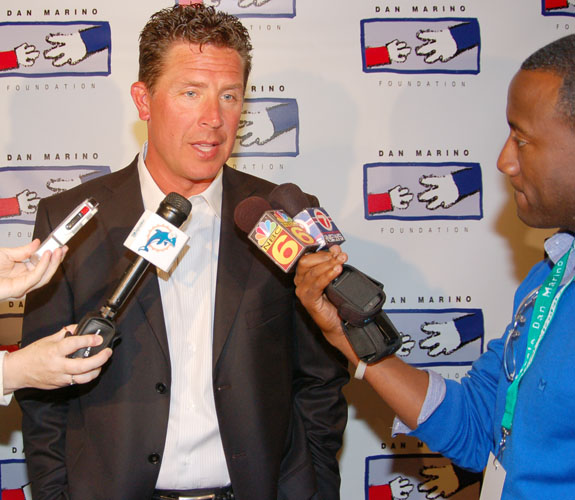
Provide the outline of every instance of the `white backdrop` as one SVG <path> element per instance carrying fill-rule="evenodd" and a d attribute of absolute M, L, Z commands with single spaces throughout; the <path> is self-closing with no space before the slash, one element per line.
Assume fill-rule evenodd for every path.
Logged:
<path fill-rule="evenodd" d="M 252 125 L 241 130 L 232 166 L 279 183 L 292 182 L 317 195 L 345 235 L 350 263 L 384 283 L 390 317 L 411 340 L 408 361 L 433 368 L 454 379 L 462 376 L 490 339 L 501 334 L 510 317 L 513 290 L 532 264 L 542 257 L 541 241 L 550 233 L 528 229 L 518 221 L 505 179 L 496 169 L 496 159 L 507 133 L 505 110 L 507 85 L 522 60 L 541 45 L 575 31 L 574 6 L 547 9 L 541 0 L 475 1 L 377 0 L 220 0 L 220 8 L 240 15 L 250 32 L 255 49 L 246 105 Z M 0 200 L 0 246 L 15 246 L 31 240 L 36 200 L 130 163 L 145 139 L 145 125 L 139 122 L 129 94 L 129 85 L 137 79 L 137 34 L 152 13 L 175 2 L 156 0 L 125 1 L 113 0 L 3 0 L 0 9 Z M 415 441 L 390 437 L 391 413 L 364 382 L 351 382 L 346 389 L 350 417 L 341 458 L 343 500 L 385 499 L 382 486 L 394 481 L 409 499 L 432 498 L 430 477 L 451 472 L 448 462 Z M 0 489 L 20 489 L 26 482 L 16 403 L 0 410 Z M 0 344 L 11 345 L 19 339 L 23 301 L 0 303 Z M 457 325 L 464 344 L 455 339 L 452 352 L 439 354 L 423 341 L 431 334 L 421 327 L 432 322 L 430 329 Z M 56 58 L 58 41 L 71 42 L 74 32 L 84 44 L 72 63 Z M 477 482 L 450 498 L 475 499 L 479 490 Z M 445 62 L 424 54 L 436 45 Z M 450 488 L 444 478 L 438 480 L 447 493 Z M 432 42 L 438 36 L 448 36 L 442 44 Z M 468 318 L 463 327 L 456 319 Z"/>

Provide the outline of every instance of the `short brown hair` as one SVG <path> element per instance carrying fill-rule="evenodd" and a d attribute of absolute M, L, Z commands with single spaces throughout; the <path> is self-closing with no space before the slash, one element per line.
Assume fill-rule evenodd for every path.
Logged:
<path fill-rule="evenodd" d="M 181 41 L 202 46 L 206 44 L 237 50 L 244 63 L 244 83 L 246 83 L 251 69 L 251 53 L 252 47 L 247 29 L 242 24 L 237 17 L 216 10 L 212 7 L 207 7 L 199 5 L 183 6 L 177 5 L 171 8 L 163 9 L 152 15 L 140 34 L 139 55 L 139 81 L 144 82 L 149 91 L 153 92 L 154 85 L 161 73 L 165 55 L 172 44 Z"/>

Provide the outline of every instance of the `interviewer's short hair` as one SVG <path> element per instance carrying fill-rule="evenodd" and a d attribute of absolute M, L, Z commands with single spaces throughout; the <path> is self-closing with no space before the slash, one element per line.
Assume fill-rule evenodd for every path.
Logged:
<path fill-rule="evenodd" d="M 563 83 L 559 91 L 557 103 L 557 110 L 564 116 L 574 130 L 575 128 L 575 35 L 568 35 L 548 44 L 535 52 L 524 61 L 521 66 L 521 70 L 542 70 L 552 72 L 563 78 Z"/>
<path fill-rule="evenodd" d="M 138 79 L 146 84 L 149 91 L 153 92 L 157 80 L 162 72 L 165 55 L 174 42 L 186 42 L 199 45 L 210 45 L 237 50 L 244 63 L 244 83 L 246 83 L 251 69 L 251 53 L 252 47 L 247 29 L 242 24 L 237 17 L 216 10 L 212 7 L 207 7 L 200 4 L 188 6 L 176 6 L 161 10 L 152 15 L 140 34 L 139 55 L 139 72 Z"/>

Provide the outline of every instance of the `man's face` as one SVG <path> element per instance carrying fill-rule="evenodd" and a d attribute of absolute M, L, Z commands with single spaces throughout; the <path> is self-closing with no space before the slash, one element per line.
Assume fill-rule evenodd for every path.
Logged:
<path fill-rule="evenodd" d="M 152 92 L 141 82 L 136 82 L 132 87 L 132 95 L 141 119 L 147 121 L 148 135 L 148 146 L 146 165 L 152 176 L 164 193 L 175 191 L 187 197 L 205 190 L 230 155 L 233 148 L 243 103 L 244 87 L 244 64 L 238 52 L 232 49 L 204 45 L 200 51 L 199 45 L 175 42 L 165 55 L 162 71 Z"/>
<path fill-rule="evenodd" d="M 513 188 L 519 218 L 529 226 L 543 228 L 558 228 L 575 230 L 575 133 L 567 121 L 556 109 L 558 94 L 563 81 L 561 77 L 552 72 L 537 70 L 524 71 L 520 70 L 511 81 L 508 94 L 507 117 L 510 128 L 510 134 L 498 158 L 498 169 L 507 175 Z"/>

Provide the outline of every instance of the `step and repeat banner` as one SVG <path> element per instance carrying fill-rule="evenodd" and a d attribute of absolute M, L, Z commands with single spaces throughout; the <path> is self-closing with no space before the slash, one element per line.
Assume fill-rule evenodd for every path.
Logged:
<path fill-rule="evenodd" d="M 204 0 L 243 19 L 254 44 L 254 68 L 248 84 L 243 121 L 230 165 L 278 183 L 293 182 L 316 195 L 348 239 L 344 245 L 351 263 L 384 284 L 387 313 L 405 338 L 399 356 L 418 367 L 434 369 L 450 379 L 460 379 L 492 338 L 501 335 L 510 318 L 513 291 L 526 272 L 543 255 L 541 243 L 551 233 L 529 229 L 517 219 L 507 183 L 495 165 L 508 131 L 505 116 L 507 85 L 524 58 L 544 44 L 575 31 L 575 0 L 443 1 L 409 0 Z M 137 77 L 138 33 L 153 12 L 174 4 L 174 0 L 2 0 L 0 10 L 0 246 L 16 246 L 30 241 L 38 200 L 128 165 L 146 139 L 145 124 L 139 121 L 128 91 Z M 417 440 L 389 435 L 393 415 L 365 382 L 351 381 L 345 390 L 349 403 L 349 421 L 341 457 L 342 500 L 421 499 L 446 498 L 472 500 L 479 497 L 481 475 L 465 473 Z M 17 403 L 0 409 L 0 486 L 3 498 L 29 498 Z M 24 300 L 0 302 L 0 344 L 11 349 L 19 341 Z"/>

